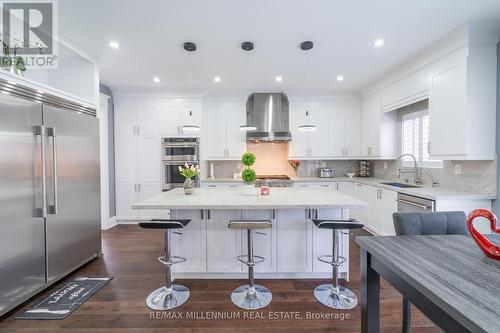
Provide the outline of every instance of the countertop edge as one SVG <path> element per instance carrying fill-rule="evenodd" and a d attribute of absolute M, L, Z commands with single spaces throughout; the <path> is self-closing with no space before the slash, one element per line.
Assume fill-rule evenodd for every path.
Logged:
<path fill-rule="evenodd" d="M 447 189 L 422 187 L 416 188 L 399 188 L 379 183 L 382 182 L 389 182 L 392 180 L 377 178 L 361 178 L 335 177 L 331 178 L 309 177 L 298 177 L 290 179 L 295 183 L 334 182 L 354 182 L 371 186 L 396 192 L 425 198 L 432 200 L 493 200 L 497 199 L 497 194 L 484 194 L 461 191 L 456 191 Z M 241 179 L 229 178 L 215 178 L 213 179 L 207 178 L 200 181 L 203 183 L 241 183 Z M 437 193 L 425 193 L 426 190 L 431 191 L 441 191 L 456 192 L 456 194 L 452 193 L 445 193 L 441 194 Z"/>

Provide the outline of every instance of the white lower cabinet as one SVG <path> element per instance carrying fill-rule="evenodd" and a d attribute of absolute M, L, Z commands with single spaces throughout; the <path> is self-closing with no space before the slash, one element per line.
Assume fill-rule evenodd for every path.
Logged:
<path fill-rule="evenodd" d="M 147 219 L 156 218 L 169 218 L 169 210 L 151 210 L 141 209 L 143 210 L 132 209 L 132 205 L 133 205 L 141 201 L 155 196 L 161 193 L 161 187 L 160 183 L 141 183 L 117 182 L 116 187 L 116 194 L 117 210 L 116 217 L 117 221 Z"/>
<path fill-rule="evenodd" d="M 161 193 L 161 185 L 158 183 L 144 183 L 142 184 L 138 184 L 138 202 L 151 198 Z M 169 210 L 154 210 L 142 209 L 138 210 L 139 220 L 145 220 L 155 218 L 161 218 L 168 219 L 170 215 Z"/>
<path fill-rule="evenodd" d="M 239 230 L 228 229 L 229 220 L 240 219 L 239 211 L 233 210 L 207 210 L 206 214 L 207 234 L 207 272 L 222 273 L 242 272 L 242 265 L 237 259 L 238 255 L 242 255 L 242 232 Z"/>
<path fill-rule="evenodd" d="M 393 222 L 393 218 L 392 216 L 394 212 L 397 212 L 397 192 L 393 191 L 385 190 L 381 190 L 382 204 L 383 205 L 382 212 L 382 233 L 385 235 L 395 235 L 395 231 Z"/>
<path fill-rule="evenodd" d="M 263 262 L 255 266 L 256 273 L 271 274 L 289 273 L 294 276 L 331 272 L 331 266 L 318 261 L 316 257 L 324 255 L 332 255 L 333 230 L 319 229 L 314 226 L 311 217 L 315 217 L 327 219 L 334 218 L 348 218 L 349 214 L 347 210 L 333 209 L 326 209 L 308 212 L 304 209 L 268 210 L 205 210 L 194 209 L 190 210 L 172 210 L 171 217 L 192 220 L 185 229 L 171 231 L 171 243 L 172 255 L 185 257 L 188 261 L 174 266 L 174 272 L 179 274 L 186 273 L 207 273 L 213 276 L 247 272 L 247 268 L 237 260 L 238 256 L 247 254 L 247 235 L 246 230 L 232 230 L 228 228 L 229 221 L 233 219 L 269 219 L 272 223 L 272 228 L 253 231 L 254 254 L 266 258 Z M 340 238 L 340 255 L 349 258 L 349 240 L 347 234 L 342 234 Z M 348 273 L 348 262 L 340 268 L 340 273 Z"/>
<path fill-rule="evenodd" d="M 171 230 L 170 234 L 171 248 L 171 255 L 187 258 L 185 262 L 172 266 L 174 272 L 206 272 L 207 268 L 207 262 L 206 258 L 207 254 L 206 222 L 201 210 L 177 210 L 172 212 L 172 218 L 185 219 L 190 219 L 191 221 L 187 226 L 187 227 L 181 230 Z"/>
<path fill-rule="evenodd" d="M 344 193 L 351 195 L 365 202 L 369 203 L 370 207 L 363 209 L 355 209 L 351 210 L 351 217 L 357 219 L 359 222 L 364 224 L 366 229 L 373 233 L 380 235 L 395 235 L 392 216 L 394 212 L 397 212 L 397 192 L 359 183 L 354 183 L 352 192 L 344 191 Z"/>
<path fill-rule="evenodd" d="M 117 220 L 134 220 L 138 219 L 138 211 L 131 208 L 137 201 L 137 184 L 133 183 L 116 183 L 116 207 L 117 213 L 116 211 Z"/>
<path fill-rule="evenodd" d="M 311 236 L 312 228 L 311 221 L 307 219 L 305 210 L 277 210 L 278 219 L 277 230 L 278 235 L 277 242 L 277 260 L 279 272 L 311 272 L 311 256 L 312 247 Z"/>

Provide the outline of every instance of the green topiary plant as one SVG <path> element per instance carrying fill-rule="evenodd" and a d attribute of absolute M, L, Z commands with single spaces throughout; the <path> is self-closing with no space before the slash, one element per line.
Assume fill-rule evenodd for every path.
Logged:
<path fill-rule="evenodd" d="M 243 170 L 242 175 L 242 179 L 245 183 L 250 184 L 254 182 L 256 178 L 256 174 L 255 171 L 250 168 L 247 168 Z"/>
<path fill-rule="evenodd" d="M 254 164 L 256 159 L 255 155 L 253 153 L 247 152 L 243 154 L 241 160 L 244 165 L 248 167 Z"/>
<path fill-rule="evenodd" d="M 250 184 L 254 182 L 256 178 L 256 174 L 254 170 L 249 167 L 254 164 L 256 159 L 255 155 L 251 153 L 247 152 L 242 155 L 242 160 L 241 158 L 242 163 L 247 167 L 242 171 L 241 179 L 247 184 Z"/>

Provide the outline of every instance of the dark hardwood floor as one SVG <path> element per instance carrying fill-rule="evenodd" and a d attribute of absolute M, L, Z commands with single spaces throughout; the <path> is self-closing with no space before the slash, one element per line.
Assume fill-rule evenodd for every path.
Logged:
<path fill-rule="evenodd" d="M 161 316 L 163 312 L 152 312 L 145 306 L 145 297 L 153 290 L 161 286 L 164 280 L 163 268 L 155 259 L 162 254 L 163 232 L 154 230 L 144 230 L 134 225 L 121 225 L 103 232 L 103 257 L 93 261 L 40 295 L 44 296 L 59 288 L 66 280 L 78 276 L 114 276 L 113 280 L 64 320 L 14 320 L 15 315 L 35 300 L 28 302 L 2 318 L 0 322 L 0 332 L 189 332 L 193 333 L 204 332 L 339 332 L 352 333 L 360 331 L 360 305 L 350 311 L 336 311 L 324 307 L 315 300 L 312 293 L 314 287 L 326 281 L 303 279 L 258 280 L 258 282 L 270 288 L 273 294 L 273 300 L 269 307 L 254 313 L 257 318 L 245 318 L 250 312 L 241 311 L 230 302 L 230 293 L 236 287 L 243 284 L 243 280 L 176 280 L 191 289 L 191 297 L 186 304 L 175 311 L 167 312 L 172 317 L 152 318 L 154 316 Z M 400 294 L 383 280 L 381 286 L 381 332 L 400 332 L 402 303 Z M 348 286 L 359 296 L 360 279 L 359 274 L 359 247 L 351 240 L 350 266 L 351 280 Z M 413 333 L 440 332 L 437 328 L 417 310 L 413 309 Z M 185 316 L 217 313 L 236 316 L 235 312 L 240 314 L 240 319 L 189 319 Z M 332 319 L 306 319 L 307 312 L 318 314 L 329 314 L 336 317 Z M 301 318 L 278 318 L 293 312 Z M 363 230 L 357 234 L 367 234 Z"/>

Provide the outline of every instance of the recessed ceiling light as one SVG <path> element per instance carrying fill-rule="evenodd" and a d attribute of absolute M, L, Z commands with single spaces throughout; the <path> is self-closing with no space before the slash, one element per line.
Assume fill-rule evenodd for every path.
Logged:
<path fill-rule="evenodd" d="M 161 81 L 159 77 L 153 77 L 153 82 L 158 83 Z"/>
<path fill-rule="evenodd" d="M 114 49 L 119 49 L 120 46 L 118 42 L 114 41 L 110 41 L 109 43 L 109 47 L 113 48 Z"/>
<path fill-rule="evenodd" d="M 215 76 L 213 80 L 215 81 L 213 82 L 220 83 L 221 81 L 221 77 L 217 76 Z"/>
<path fill-rule="evenodd" d="M 338 75 L 336 79 L 338 80 L 336 81 L 340 81 L 339 82 L 344 80 L 344 76 L 342 75 Z"/>
<path fill-rule="evenodd" d="M 282 82 L 282 80 L 283 80 L 281 76 L 276 76 L 275 80 L 277 81 L 275 82 Z"/>
<path fill-rule="evenodd" d="M 385 45 L 385 40 L 381 38 L 377 38 L 379 39 L 375 39 L 374 42 L 373 41 L 375 47 L 379 48 Z"/>

